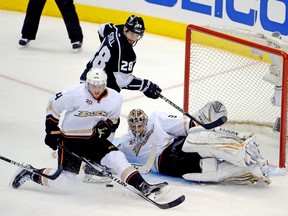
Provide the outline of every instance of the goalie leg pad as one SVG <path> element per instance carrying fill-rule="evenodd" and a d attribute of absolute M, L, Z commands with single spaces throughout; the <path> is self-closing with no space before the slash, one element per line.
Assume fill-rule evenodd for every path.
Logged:
<path fill-rule="evenodd" d="M 202 129 L 202 130 L 198 127 L 193 130 L 190 129 L 188 135 L 182 148 L 183 152 L 197 152 L 200 156 L 204 158 L 211 157 L 223 160 L 240 167 L 246 167 L 245 156 L 246 155 L 245 150 L 245 145 L 243 141 L 238 138 L 232 137 L 228 137 L 220 133 L 214 131 Z"/>
<path fill-rule="evenodd" d="M 246 175 L 250 176 L 250 173 L 248 167 L 239 167 L 234 165 L 227 162 L 223 162 L 219 163 L 217 159 L 213 158 L 205 158 L 201 160 L 202 169 L 202 173 L 190 173 L 183 175 L 183 178 L 187 180 L 203 182 L 221 182 L 227 180 L 231 178 L 235 179 L 237 178 L 243 180 L 247 180 Z"/>
<path fill-rule="evenodd" d="M 258 147 L 259 145 L 255 143 L 256 136 L 254 135 L 255 136 L 248 138 L 250 139 L 245 140 L 246 157 L 247 156 L 251 157 L 250 158 L 250 161 L 246 161 L 247 164 L 250 164 L 250 162 L 258 165 L 261 167 L 268 164 L 267 160 L 265 160 L 261 154 L 259 149 Z"/>
<path fill-rule="evenodd" d="M 267 177 L 263 176 L 262 172 L 258 166 L 254 164 L 252 164 L 247 167 L 239 167 L 234 165 L 227 162 L 220 162 L 214 158 L 206 158 L 202 160 L 201 164 L 202 168 L 202 173 L 188 173 L 182 176 L 184 179 L 192 181 L 203 182 L 231 182 L 241 184 L 248 184 L 255 183 L 259 181 L 264 181 L 267 185 L 271 183 L 271 180 Z"/>

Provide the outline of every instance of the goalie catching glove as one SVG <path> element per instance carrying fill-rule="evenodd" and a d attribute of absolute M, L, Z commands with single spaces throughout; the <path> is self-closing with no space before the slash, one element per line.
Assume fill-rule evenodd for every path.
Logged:
<path fill-rule="evenodd" d="M 152 82 L 146 79 L 144 79 L 143 82 L 143 86 L 141 90 L 144 94 L 146 96 L 149 98 L 156 99 L 160 96 L 159 95 L 158 93 L 162 92 L 162 89 L 156 84 L 155 84 Z"/>
<path fill-rule="evenodd" d="M 58 126 L 59 120 L 55 118 L 51 115 L 48 115 L 47 114 L 45 123 L 46 129 L 45 128 L 46 134 L 45 139 L 44 141 L 46 145 L 47 145 L 55 151 L 56 150 L 57 150 L 58 143 L 61 142 L 61 138 L 62 136 L 60 132 L 60 130 Z"/>

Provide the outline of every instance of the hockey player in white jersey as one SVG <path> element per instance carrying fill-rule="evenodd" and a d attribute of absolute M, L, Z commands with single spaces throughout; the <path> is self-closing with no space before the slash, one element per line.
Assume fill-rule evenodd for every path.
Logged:
<path fill-rule="evenodd" d="M 145 167 L 146 173 L 150 168 L 154 171 L 171 176 L 178 177 L 182 177 L 187 180 L 202 182 L 224 182 L 231 181 L 243 184 L 250 183 L 254 183 L 260 180 L 268 184 L 270 183 L 270 179 L 266 176 L 267 172 L 267 161 L 263 159 L 255 142 L 255 136 L 239 136 L 239 133 L 229 130 L 218 129 L 207 130 L 199 126 L 195 125 L 193 121 L 184 116 L 178 116 L 168 115 L 162 112 L 153 112 L 149 118 L 142 109 L 134 109 L 129 112 L 128 118 L 129 132 L 120 139 L 118 146 L 119 149 L 124 152 L 129 162 L 140 165 L 139 169 L 151 163 L 151 167 Z M 193 116 L 212 116 L 216 114 L 213 111 L 213 104 L 218 102 L 210 102 L 197 113 Z M 223 115 L 227 114 L 223 105 Z M 156 150 L 153 154 L 153 146 L 156 145 Z"/>
<path fill-rule="evenodd" d="M 115 131 L 119 123 L 119 117 L 122 104 L 122 96 L 114 90 L 106 87 L 107 79 L 107 75 L 103 69 L 92 69 L 87 75 L 87 82 L 55 94 L 49 99 L 46 114 L 46 132 L 45 143 L 55 151 L 59 143 L 70 151 L 78 155 L 113 169 L 120 176 L 122 180 L 140 191 L 146 196 L 153 195 L 156 193 L 161 193 L 163 188 L 167 186 L 167 182 L 153 185 L 148 184 L 134 167 L 127 160 L 124 154 L 115 147 L 109 140 L 109 135 L 111 139 L 111 132 Z M 23 185 L 27 180 L 31 180 L 41 185 L 56 189 L 73 189 L 73 185 L 80 170 L 81 164 L 80 160 L 62 149 L 58 149 L 58 162 L 63 165 L 63 171 L 54 181 L 23 169 L 17 173 L 12 182 L 12 187 L 16 189 Z M 38 171 L 47 175 L 53 174 L 56 170 L 54 169 L 44 168 Z M 65 111 L 61 127 L 58 127 L 60 116 Z"/>

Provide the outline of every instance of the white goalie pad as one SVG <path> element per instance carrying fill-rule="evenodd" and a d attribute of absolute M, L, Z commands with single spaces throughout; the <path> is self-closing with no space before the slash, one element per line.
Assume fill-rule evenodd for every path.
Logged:
<path fill-rule="evenodd" d="M 254 164 L 250 164 L 249 166 L 245 167 L 239 167 L 234 165 L 227 162 L 220 162 L 214 158 L 206 158 L 201 160 L 202 173 L 188 173 L 183 175 L 182 177 L 187 180 L 191 181 L 204 182 L 231 182 L 241 184 L 247 184 L 254 183 L 259 181 L 263 181 L 267 184 L 271 184 L 271 180 L 267 177 L 263 176 L 262 172 L 258 166 Z"/>
<path fill-rule="evenodd" d="M 226 161 L 239 167 L 246 167 L 245 157 L 246 157 L 245 141 L 234 134 L 230 135 L 226 133 L 218 132 L 220 131 L 206 130 L 200 126 L 191 128 L 182 148 L 183 152 L 197 152 L 200 156 L 204 158 L 211 157 Z"/>
<path fill-rule="evenodd" d="M 250 175 L 248 167 L 239 167 L 234 165 L 227 162 L 225 162 L 219 163 L 217 159 L 213 158 L 204 158 L 206 159 L 202 159 L 202 173 L 188 173 L 182 176 L 184 179 L 192 181 L 207 182 L 221 182 L 227 180 L 231 178 L 238 178 L 242 180 L 248 180 L 245 178 L 250 176 Z"/>

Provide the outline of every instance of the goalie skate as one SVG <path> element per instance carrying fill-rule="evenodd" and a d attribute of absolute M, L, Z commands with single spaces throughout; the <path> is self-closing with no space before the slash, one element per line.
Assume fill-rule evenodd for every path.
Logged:
<path fill-rule="evenodd" d="M 213 102 L 208 102 L 206 105 L 193 115 L 197 120 L 203 124 L 210 124 L 218 120 L 219 119 L 223 119 L 222 125 L 223 124 L 227 121 L 227 112 L 226 108 L 223 103 L 222 103 L 219 101 L 211 101 Z M 219 126 L 221 125 L 216 125 Z"/>

